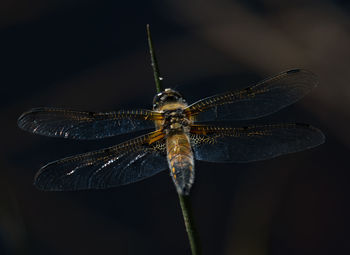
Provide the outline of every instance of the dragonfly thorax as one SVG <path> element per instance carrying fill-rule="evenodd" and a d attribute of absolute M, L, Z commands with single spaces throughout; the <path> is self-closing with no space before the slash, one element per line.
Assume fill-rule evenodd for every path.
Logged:
<path fill-rule="evenodd" d="M 165 130 L 167 134 L 171 133 L 182 132 L 186 132 L 186 134 L 189 130 L 190 121 L 186 116 L 183 111 L 183 109 L 177 109 L 173 110 L 170 110 L 164 111 L 164 116 L 165 116 L 163 125 L 163 129 Z"/>

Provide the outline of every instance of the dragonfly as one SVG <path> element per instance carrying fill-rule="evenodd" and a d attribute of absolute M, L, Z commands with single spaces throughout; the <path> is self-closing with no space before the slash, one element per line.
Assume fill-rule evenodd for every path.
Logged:
<path fill-rule="evenodd" d="M 169 88 L 155 95 L 153 102 L 153 109 L 125 110 L 106 112 L 93 112 L 44 107 L 32 109 L 22 114 L 18 120 L 18 126 L 25 131 L 40 135 L 80 140 L 91 140 L 114 136 L 142 130 L 151 130 L 145 134 L 108 148 L 68 157 L 46 164 L 35 174 L 34 185 L 41 190 L 62 191 L 109 188 L 136 182 L 152 176 L 169 168 L 170 175 L 179 194 L 188 195 L 195 179 L 195 161 L 220 162 L 249 162 L 267 159 L 312 148 L 323 143 L 326 138 L 319 129 L 307 124 L 299 123 L 288 123 L 240 126 L 226 123 L 222 125 L 220 121 L 240 121 L 260 118 L 274 113 L 299 100 L 311 91 L 319 82 L 312 72 L 301 69 L 291 69 L 240 90 L 230 91 L 205 98 L 189 105 L 179 92 Z"/>

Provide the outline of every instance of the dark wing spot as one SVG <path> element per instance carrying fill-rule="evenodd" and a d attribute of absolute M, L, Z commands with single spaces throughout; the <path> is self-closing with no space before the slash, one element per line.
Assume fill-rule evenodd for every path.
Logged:
<path fill-rule="evenodd" d="M 104 151 L 104 153 L 108 153 L 112 151 L 112 148 L 106 148 Z"/>
<path fill-rule="evenodd" d="M 300 72 L 300 69 L 291 69 L 293 70 L 289 70 L 285 73 L 289 74 L 296 73 Z"/>

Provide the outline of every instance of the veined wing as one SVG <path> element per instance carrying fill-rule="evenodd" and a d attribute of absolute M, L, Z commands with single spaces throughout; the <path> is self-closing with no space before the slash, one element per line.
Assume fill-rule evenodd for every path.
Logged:
<path fill-rule="evenodd" d="M 247 162 L 267 159 L 276 157 L 280 155 L 296 152 L 311 148 L 323 143 L 325 138 L 322 132 L 316 128 L 306 124 L 290 123 L 292 124 L 281 124 L 263 125 L 237 128 L 235 127 L 223 127 L 200 125 L 195 125 L 191 127 L 191 133 L 190 137 L 195 157 L 198 160 L 213 162 Z"/>
<path fill-rule="evenodd" d="M 162 117 L 161 113 L 148 110 L 125 111 L 105 112 L 88 112 L 44 107 L 42 108 L 36 108 L 22 114 L 18 120 L 18 126 L 22 129 L 37 134 L 54 137 L 59 137 L 84 140 L 97 139 L 150 128 L 154 128 L 154 120 L 161 119 Z"/>
<path fill-rule="evenodd" d="M 118 186 L 138 181 L 151 176 L 167 168 L 166 149 L 164 139 L 164 133 L 158 130 L 154 132 L 144 135 L 112 147 L 66 158 L 50 163 L 40 169 L 36 175 L 34 184 L 41 190 L 60 191 L 90 189 L 100 189 Z"/>
<path fill-rule="evenodd" d="M 258 118 L 275 112 L 297 101 L 307 94 L 310 90 L 316 86 L 318 82 L 315 75 L 308 71 L 300 69 L 295 69 L 283 72 L 271 78 L 265 80 L 257 84 L 238 91 L 232 91 L 212 96 L 198 101 L 187 107 L 184 111 L 190 116 L 194 116 L 195 121 L 230 120 L 245 120 Z"/>

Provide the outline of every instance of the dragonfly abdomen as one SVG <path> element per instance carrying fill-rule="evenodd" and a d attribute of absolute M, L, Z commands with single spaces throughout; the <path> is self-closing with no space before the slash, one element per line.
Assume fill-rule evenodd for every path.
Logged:
<path fill-rule="evenodd" d="M 168 162 L 172 178 L 177 190 L 181 194 L 188 195 L 191 187 L 194 181 L 194 163 L 193 154 L 188 135 L 184 132 L 168 135 L 167 140 L 167 146 Z"/>

